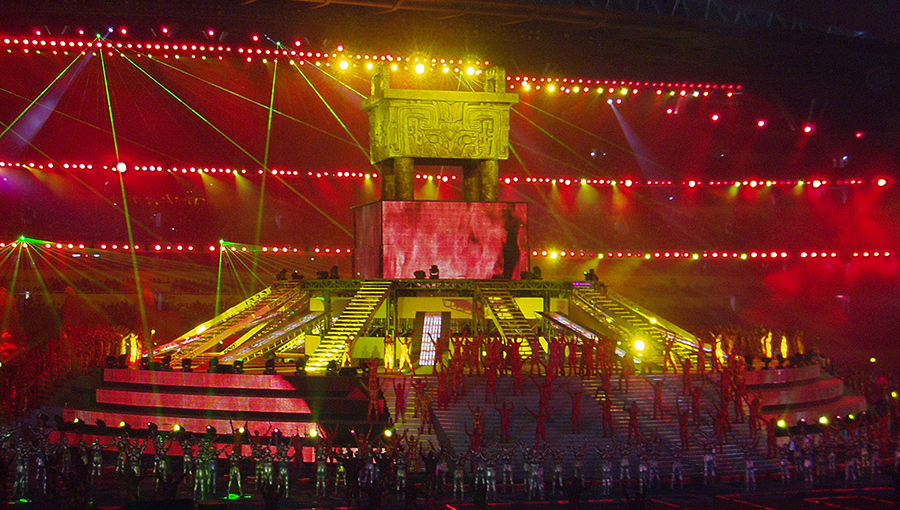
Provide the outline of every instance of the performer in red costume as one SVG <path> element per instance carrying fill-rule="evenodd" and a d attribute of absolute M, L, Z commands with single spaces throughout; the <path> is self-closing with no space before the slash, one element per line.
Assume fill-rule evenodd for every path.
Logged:
<path fill-rule="evenodd" d="M 509 434 L 510 416 L 515 407 L 512 403 L 508 408 L 505 400 L 500 407 L 494 407 L 499 414 L 499 430 L 500 442 L 509 442 Z"/>

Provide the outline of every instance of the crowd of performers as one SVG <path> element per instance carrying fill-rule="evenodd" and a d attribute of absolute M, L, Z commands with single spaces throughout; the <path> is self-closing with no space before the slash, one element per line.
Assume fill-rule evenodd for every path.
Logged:
<path fill-rule="evenodd" d="M 73 508 L 79 508 L 79 498 L 86 498 L 113 471 L 127 500 L 138 500 L 151 485 L 154 498 L 172 498 L 188 492 L 199 502 L 225 493 L 242 496 L 252 488 L 269 501 L 284 497 L 345 497 L 350 504 L 380 505 L 380 497 L 400 500 L 493 500 L 510 497 L 539 500 L 562 497 L 577 498 L 594 486 L 604 497 L 634 490 L 644 492 L 681 489 L 690 473 L 705 484 L 719 484 L 718 450 L 713 440 L 703 443 L 702 466 L 688 466 L 681 447 L 671 452 L 655 436 L 630 444 L 603 439 L 563 445 L 540 442 L 529 445 L 518 442 L 471 443 L 466 451 L 449 452 L 409 432 L 386 435 L 351 430 L 352 444 L 335 444 L 336 431 L 320 430 L 315 439 L 313 460 L 305 466 L 301 448 L 309 442 L 298 433 L 290 438 L 277 430 L 248 433 L 245 427 L 232 427 L 233 442 L 216 442 L 215 430 L 205 434 L 160 431 L 151 425 L 145 438 L 131 437 L 127 428 L 110 440 L 74 438 L 45 425 L 30 426 L 23 423 L 0 429 L 0 501 L 27 499 L 45 501 L 66 497 Z M 782 445 L 770 445 L 769 455 L 777 460 L 777 469 L 770 466 L 765 474 L 771 485 L 801 484 L 809 489 L 819 482 L 854 487 L 874 480 L 883 470 L 895 474 L 900 466 L 900 448 L 885 441 L 888 419 L 864 419 L 814 434 L 801 428 Z M 753 444 L 742 443 L 744 469 L 741 480 L 748 491 L 757 490 L 757 452 Z M 301 488 L 301 476 L 311 481 Z M 11 481 L 12 494 L 6 493 Z"/>
<path fill-rule="evenodd" d="M 262 433 L 232 426 L 233 442 L 217 442 L 214 429 L 205 434 L 149 429 L 147 436 L 135 437 L 124 427 L 113 440 L 89 439 L 61 433 L 46 425 L 28 426 L 21 421 L 0 431 L 0 501 L 87 492 L 107 473 L 114 471 L 128 499 L 138 499 L 143 480 L 151 478 L 156 494 L 165 497 L 189 490 L 198 501 L 226 492 L 243 496 L 252 477 L 253 488 L 270 499 L 301 494 L 300 477 L 311 472 L 314 480 L 306 495 L 317 497 L 340 495 L 349 499 L 390 497 L 401 498 L 497 498 L 514 491 L 534 500 L 565 493 L 577 498 L 585 488 L 597 487 L 605 496 L 622 489 L 680 488 L 686 481 L 717 483 L 726 443 L 742 451 L 743 482 L 748 490 L 755 490 L 757 471 L 784 484 L 799 480 L 808 487 L 820 481 L 856 484 L 886 468 L 896 470 L 900 457 L 896 439 L 900 406 L 890 405 L 861 419 L 837 421 L 820 429 L 799 425 L 788 436 L 760 414 L 760 395 L 748 391 L 743 376 L 753 367 L 734 349 L 726 359 L 711 354 L 723 349 L 714 342 L 692 355 L 679 355 L 672 343 L 665 343 L 659 363 L 635 365 L 633 356 L 618 356 L 611 340 L 588 341 L 563 337 L 550 338 L 545 355 L 535 339 L 524 357 L 521 341 L 484 337 L 456 337 L 437 344 L 435 376 L 379 378 L 401 367 L 370 359 L 364 383 L 369 395 L 368 421 L 377 423 L 387 416 L 384 386 L 389 383 L 395 396 L 394 422 L 405 423 L 409 410 L 418 421 L 418 431 L 386 435 L 351 431 L 352 443 L 336 443 L 337 431 L 320 429 L 315 438 L 269 430 Z M 563 445 L 547 425 L 563 409 L 569 410 L 571 434 L 582 434 L 581 406 L 587 380 L 594 380 L 601 414 L 602 436 Z M 464 451 L 448 451 L 420 437 L 431 434 L 433 412 L 465 401 L 472 418 L 464 427 L 468 442 Z M 534 440 L 510 432 L 515 405 L 506 398 L 525 394 L 525 384 L 538 386 L 538 399 L 523 406 L 534 426 Z M 678 420 L 678 441 L 661 439 L 657 426 L 664 417 Z M 467 376 L 483 377 L 484 396 L 467 394 Z M 512 395 L 497 395 L 496 380 L 500 377 L 512 378 Z M 303 467 L 302 447 L 314 441 L 311 466 Z M 486 433 L 485 414 L 496 413 L 499 429 Z M 631 393 L 634 385 L 645 385 L 648 391 Z M 796 356 L 791 364 L 817 361 Z M 746 433 L 737 433 L 736 425 L 746 423 Z M 562 384 L 569 399 L 560 400 Z M 13 494 L 5 493 L 10 480 Z"/>
<path fill-rule="evenodd" d="M 749 345 L 790 346 L 787 355 L 761 356 L 755 369 L 767 369 L 774 361 L 779 368 L 828 363 L 815 353 L 803 353 L 802 334 L 788 337 L 761 330 L 743 331 L 733 328 L 700 336 L 704 347 L 692 355 L 677 355 L 673 339 L 664 340 L 661 362 L 636 367 L 633 356 L 615 356 L 615 345 L 609 340 L 588 341 L 563 337 L 551 338 L 545 356 L 521 357 L 521 342 L 481 337 L 458 337 L 436 344 L 435 388 L 427 388 L 426 379 L 394 379 L 393 387 L 396 398 L 395 420 L 405 420 L 408 386 L 415 390 L 414 416 L 420 417 L 419 435 L 430 433 L 432 411 L 446 409 L 465 393 L 465 375 L 484 377 L 484 408 L 468 399 L 472 426 L 465 424 L 469 459 L 480 459 L 486 473 L 497 473 L 497 459 L 510 455 L 510 416 L 515 406 L 496 394 L 496 377 L 509 376 L 513 381 L 512 397 L 523 393 L 527 377 L 540 389 L 536 408 L 524 407 L 534 425 L 534 447 L 516 444 L 524 459 L 527 487 L 530 459 L 553 460 L 553 486 L 561 486 L 562 465 L 571 466 L 573 479 L 581 478 L 587 451 L 596 453 L 602 475 L 599 482 L 606 492 L 613 484 L 613 458 L 619 459 L 618 481 L 630 484 L 630 467 L 637 464 L 637 482 L 642 489 L 660 481 L 658 458 L 666 458 L 671 469 L 670 486 L 682 485 L 686 454 L 694 448 L 693 458 L 701 457 L 704 482 L 716 479 L 716 459 L 729 443 L 742 453 L 744 476 L 748 489 L 755 488 L 758 468 L 777 464 L 783 480 L 787 482 L 791 469 L 809 485 L 818 476 L 834 476 L 836 465 L 844 466 L 847 480 L 855 483 L 859 479 L 858 465 L 871 475 L 895 449 L 900 414 L 896 405 L 867 414 L 861 428 L 859 419 L 838 420 L 811 433 L 805 422 L 797 425 L 801 431 L 794 437 L 772 417 L 762 416 L 762 395 L 748 390 L 744 374 L 754 368 L 752 355 L 743 355 L 742 349 L 760 353 Z M 582 434 L 581 411 L 585 377 L 599 380 L 594 397 L 600 404 L 603 442 L 555 449 L 553 437 L 548 439 L 547 420 L 553 413 L 554 382 L 559 376 L 580 377 L 583 384 L 565 387 L 570 415 L 572 434 Z M 678 420 L 678 441 L 662 441 L 657 433 L 645 433 L 659 426 L 664 416 Z M 626 420 L 615 420 L 613 399 L 613 381 L 618 378 L 617 392 L 624 392 Z M 642 380 L 652 389 L 652 398 L 628 396 L 635 381 Z M 669 408 L 664 407 L 665 378 L 680 379 L 680 391 L 668 396 Z M 485 434 L 484 414 L 496 412 L 498 426 L 489 439 Z M 627 435 L 616 436 L 612 428 L 626 422 Z M 561 463 L 562 452 L 571 450 L 570 459 Z M 650 429 L 640 427 L 641 419 L 651 421 Z M 542 488 L 528 491 L 529 495 L 544 494 Z M 736 424 L 746 424 L 746 432 L 736 430 Z M 530 352 L 544 351 L 534 343 Z M 488 488 L 497 485 L 488 475 Z M 764 439 L 766 455 L 761 454 Z M 386 362 L 388 372 L 394 367 Z"/>
<path fill-rule="evenodd" d="M 19 355 L 8 363 L 4 364 L 0 373 L 0 399 L 4 403 L 0 410 L 0 422 L 8 422 L 17 417 L 22 416 L 32 407 L 43 386 L 52 389 L 73 376 L 103 365 L 107 356 L 118 355 L 121 348 L 121 340 L 124 335 L 122 329 L 104 325 L 105 326 L 68 326 L 61 331 L 58 337 L 48 340 L 43 344 L 22 349 Z"/>
<path fill-rule="evenodd" d="M 88 498 L 110 472 L 114 472 L 127 501 L 134 501 L 148 494 L 140 494 L 152 483 L 151 495 L 163 499 L 174 499 L 180 490 L 190 492 L 196 501 L 210 500 L 223 489 L 229 494 L 245 496 L 243 479 L 248 475 L 246 465 L 253 463 L 255 490 L 269 498 L 287 496 L 291 491 L 290 481 L 299 479 L 303 461 L 301 453 L 305 438 L 299 434 L 289 437 L 271 428 L 261 435 L 259 431 L 249 434 L 245 427 L 232 427 L 233 442 L 222 443 L 215 430 L 210 427 L 205 434 L 174 430 L 165 433 L 152 424 L 137 437 L 132 437 L 130 427 L 120 427 L 115 437 L 75 435 L 68 426 L 67 432 L 47 426 L 46 418 L 38 427 L 19 420 L 17 426 L 0 428 L 0 503 L 10 499 L 48 501 L 65 495 L 74 509 L 86 506 L 72 499 Z M 6 492 L 11 477 L 12 494 Z M 227 484 L 218 485 L 222 478 L 227 478 Z"/>

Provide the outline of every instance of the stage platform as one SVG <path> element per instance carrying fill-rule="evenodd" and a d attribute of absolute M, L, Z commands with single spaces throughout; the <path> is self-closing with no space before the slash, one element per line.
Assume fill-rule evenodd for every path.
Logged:
<path fill-rule="evenodd" d="M 80 423 L 84 427 L 97 427 L 98 421 L 116 429 L 123 423 L 136 430 L 145 430 L 151 422 L 164 431 L 171 431 L 177 427 L 190 433 L 206 433 L 208 427 L 214 427 L 219 434 L 230 435 L 233 427 L 245 427 L 249 432 L 279 429 L 286 436 L 309 436 L 312 430 L 341 430 L 353 428 L 383 430 L 388 424 L 388 416 L 372 423 L 366 419 L 369 402 L 362 379 L 357 375 L 319 376 L 268 374 L 232 374 L 197 372 L 156 371 L 132 369 L 104 369 L 100 376 L 73 390 L 80 398 L 72 398 L 62 411 L 63 421 Z"/>

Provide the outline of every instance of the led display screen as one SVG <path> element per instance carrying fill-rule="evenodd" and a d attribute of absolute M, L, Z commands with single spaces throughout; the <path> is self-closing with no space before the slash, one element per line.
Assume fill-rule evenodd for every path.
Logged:
<path fill-rule="evenodd" d="M 517 278 L 528 268 L 527 219 L 527 205 L 523 203 L 491 202 L 470 202 L 384 201 L 355 208 L 357 249 L 355 259 L 356 271 L 360 277 L 413 278 L 416 271 L 423 271 L 427 277 L 433 264 L 437 266 L 440 278 L 466 279 Z M 380 246 L 362 246 L 361 241 L 373 242 L 380 230 L 381 240 Z M 373 252 L 380 253 L 380 272 L 373 268 Z M 367 209 L 377 207 L 381 215 Z"/>

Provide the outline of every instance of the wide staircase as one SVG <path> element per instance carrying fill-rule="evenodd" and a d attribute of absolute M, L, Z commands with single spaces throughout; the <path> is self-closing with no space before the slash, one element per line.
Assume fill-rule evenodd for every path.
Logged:
<path fill-rule="evenodd" d="M 255 327 L 262 328 L 272 312 L 276 311 L 285 304 L 296 300 L 306 293 L 296 284 L 279 284 L 267 288 L 225 311 L 225 312 L 191 330 L 175 340 L 156 349 L 154 354 L 160 358 L 171 354 L 173 362 L 186 358 L 190 358 L 216 347 L 230 337 L 243 333 Z"/>
<path fill-rule="evenodd" d="M 498 281 L 486 281 L 477 283 L 477 289 L 482 301 L 486 306 L 495 325 L 502 339 L 531 339 L 534 335 L 534 329 L 517 304 L 514 297 L 510 292 L 508 282 Z M 525 341 L 520 343 L 520 353 L 524 358 L 531 354 L 530 342 Z"/>
<path fill-rule="evenodd" d="M 382 376 L 382 389 L 393 424 L 394 432 L 401 434 L 406 433 L 408 438 L 417 437 L 421 446 L 427 450 L 426 443 L 431 443 L 435 448 L 439 448 L 440 444 L 436 431 L 432 428 L 432 433 L 428 434 L 426 428 L 420 436 L 419 431 L 422 420 L 422 416 L 413 416 L 416 404 L 416 395 L 412 385 L 413 377 L 387 376 Z M 401 380 L 405 380 L 406 387 L 405 392 L 406 405 L 402 420 L 396 406 L 396 392 L 393 383 L 402 384 Z M 415 379 L 422 379 L 426 381 L 426 390 L 430 395 L 434 392 L 435 378 L 426 376 L 416 376 Z"/>
<path fill-rule="evenodd" d="M 637 400 L 639 408 L 639 427 L 642 441 L 654 443 L 651 455 L 659 462 L 661 476 L 667 481 L 674 453 L 681 449 L 677 409 L 690 410 L 690 398 L 681 396 L 681 377 L 670 374 L 664 378 L 663 413 L 653 418 L 653 388 L 645 379 L 661 379 L 661 375 L 630 378 L 628 392 L 618 389 L 615 377 L 611 397 L 613 412 L 613 437 L 603 437 L 601 403 L 594 398 L 599 382 L 597 378 L 559 377 L 553 383 L 549 417 L 546 423 L 548 448 L 564 451 L 564 471 L 570 476 L 574 460 L 574 451 L 587 445 L 584 464 L 586 476 L 596 478 L 600 476 L 600 457 L 593 447 L 601 449 L 612 447 L 616 477 L 620 459 L 627 454 L 631 461 L 632 479 L 636 479 L 638 460 L 642 448 L 635 444 L 628 446 L 628 407 Z M 509 447 L 517 443 L 529 447 L 535 444 L 535 420 L 530 411 L 537 412 L 540 378 L 525 382 L 525 394 L 513 396 L 513 380 L 508 377 L 497 378 L 496 385 L 497 400 L 485 401 L 485 377 L 466 377 L 465 382 L 466 394 L 446 409 L 435 409 L 434 414 L 440 437 L 445 449 L 453 453 L 464 453 L 469 447 L 469 434 L 473 429 L 472 409 L 484 411 L 485 443 L 490 445 L 499 441 L 499 413 L 494 409 L 504 401 L 512 406 Z M 704 445 L 713 434 L 709 413 L 715 414 L 717 402 L 714 393 L 704 393 L 703 410 L 705 418 L 700 426 L 690 425 L 690 443 L 682 452 L 685 476 L 693 481 L 702 481 Z M 744 457 L 741 445 L 751 443 L 748 424 L 733 424 L 732 432 L 716 458 L 720 478 L 738 478 L 743 475 Z M 754 460 L 759 471 L 775 470 L 775 463 L 765 458 L 765 439 L 761 434 Z M 581 387 L 581 433 L 574 432 L 571 419 L 572 399 Z M 549 472 L 551 460 L 548 456 L 546 468 Z M 518 471 L 522 467 L 519 461 L 514 467 Z M 515 458 L 521 460 L 520 451 Z"/>
<path fill-rule="evenodd" d="M 804 419 L 807 423 L 817 423 L 822 416 L 831 419 L 837 416 L 845 416 L 862 413 L 868 407 L 864 396 L 849 394 L 841 379 L 831 376 L 817 364 L 802 367 L 762 370 L 758 369 L 747 373 L 745 380 L 749 391 L 760 395 L 763 417 L 783 420 L 788 424 L 793 425 Z"/>
<path fill-rule="evenodd" d="M 392 285 L 392 281 L 382 280 L 363 281 L 361 286 L 322 339 L 306 363 L 306 370 L 313 373 L 324 372 L 328 363 L 333 360 L 341 360 L 346 346 L 353 343 L 368 327 L 375 313 L 387 297 Z"/>
<path fill-rule="evenodd" d="M 641 336 L 653 346 L 649 359 L 656 361 L 661 366 L 666 343 L 672 343 L 672 354 L 682 358 L 696 354 L 698 341 L 694 335 L 644 309 L 627 299 L 605 288 L 589 287 L 577 288 L 573 293 L 572 302 L 602 324 L 611 329 L 620 336 L 629 339 Z"/>

